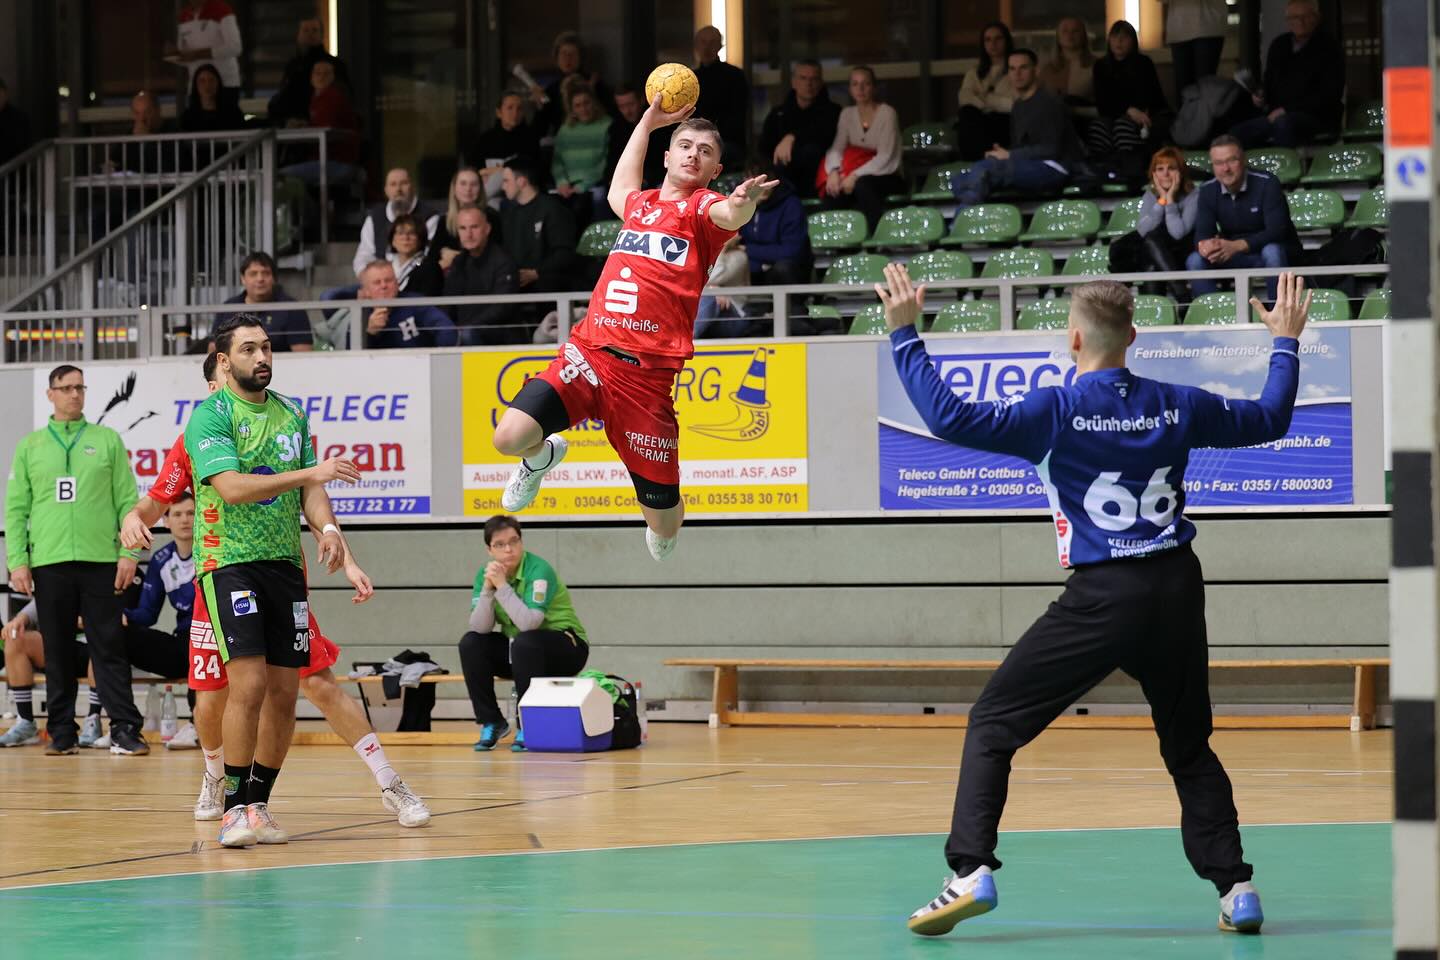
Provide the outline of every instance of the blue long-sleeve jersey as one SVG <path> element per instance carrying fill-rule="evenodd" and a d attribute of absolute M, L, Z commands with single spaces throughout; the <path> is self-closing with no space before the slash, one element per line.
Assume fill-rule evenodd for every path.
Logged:
<path fill-rule="evenodd" d="M 934 436 L 969 448 L 1017 456 L 1034 464 L 1045 487 L 1055 525 L 1061 566 L 1067 567 L 1152 554 L 1177 547 L 1193 539 L 1195 528 L 1183 515 L 1185 500 L 1183 481 L 1190 450 L 1199 447 L 1245 447 L 1280 439 L 1289 428 L 1298 385 L 1299 345 L 1294 338 L 1275 338 L 1267 382 L 1258 401 L 1232 400 L 1196 388 L 1148 380 L 1120 367 L 1078 375 L 1070 386 L 1047 387 L 993 402 L 962 402 L 940 378 L 913 326 L 891 333 L 894 362 L 907 394 Z"/>
<path fill-rule="evenodd" d="M 167 598 L 176 611 L 175 636 L 188 637 L 193 610 L 195 574 L 193 556 L 180 556 L 175 542 L 171 541 L 153 554 L 147 566 L 139 599 L 135 608 L 124 611 L 126 618 L 131 622 L 144 626 L 154 626 Z"/>

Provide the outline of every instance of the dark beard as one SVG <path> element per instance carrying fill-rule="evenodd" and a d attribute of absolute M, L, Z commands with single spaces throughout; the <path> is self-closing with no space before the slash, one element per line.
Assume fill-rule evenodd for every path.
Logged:
<path fill-rule="evenodd" d="M 267 369 L 263 374 L 253 373 L 247 377 L 232 369 L 231 374 L 236 384 L 246 392 L 255 393 L 263 392 L 267 388 L 271 378 L 271 372 Z"/>

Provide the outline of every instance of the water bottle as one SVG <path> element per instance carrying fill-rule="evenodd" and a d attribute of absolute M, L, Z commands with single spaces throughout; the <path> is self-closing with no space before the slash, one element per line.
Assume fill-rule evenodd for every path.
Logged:
<path fill-rule="evenodd" d="M 518 728 L 519 722 L 519 716 L 518 697 L 516 692 L 516 688 L 512 685 L 512 687 L 509 701 L 510 705 L 510 716 L 512 725 Z"/>
<path fill-rule="evenodd" d="M 164 695 L 159 728 L 162 742 L 168 742 L 176 735 L 178 723 L 177 718 L 177 704 L 171 685 L 166 685 Z"/>
<path fill-rule="evenodd" d="M 145 731 L 155 731 L 159 729 L 162 709 L 162 695 L 158 686 L 152 684 L 149 688 L 146 701 L 145 717 L 143 726 Z"/>
<path fill-rule="evenodd" d="M 640 728 L 640 740 L 642 747 L 648 740 L 648 721 L 646 704 L 643 691 L 643 684 L 639 681 L 633 681 L 632 685 L 635 691 L 636 711 Z"/>

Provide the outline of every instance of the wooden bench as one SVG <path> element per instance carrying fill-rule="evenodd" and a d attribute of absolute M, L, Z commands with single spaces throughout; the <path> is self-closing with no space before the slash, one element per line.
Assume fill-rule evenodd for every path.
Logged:
<path fill-rule="evenodd" d="M 832 726 L 837 727 L 965 727 L 968 717 L 958 714 L 832 714 L 742 711 L 739 707 L 739 668 L 782 670 L 904 670 L 988 672 L 999 667 L 1001 660 L 897 660 L 677 658 L 664 660 L 666 666 L 711 668 L 714 672 L 710 725 Z M 1211 670 L 1317 669 L 1353 669 L 1352 715 L 1254 716 L 1231 715 L 1214 717 L 1214 726 L 1229 729 L 1262 728 L 1347 728 L 1353 731 L 1374 729 L 1376 714 L 1376 670 L 1389 667 L 1389 658 L 1320 658 L 1312 659 L 1269 659 L 1217 660 L 1210 663 Z M 1061 716 L 1052 726 L 1095 729 L 1141 729 L 1151 727 L 1150 717 L 1090 714 Z"/>

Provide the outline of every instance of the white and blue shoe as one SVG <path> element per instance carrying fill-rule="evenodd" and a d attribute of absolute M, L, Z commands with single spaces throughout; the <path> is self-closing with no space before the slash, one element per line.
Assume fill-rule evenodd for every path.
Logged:
<path fill-rule="evenodd" d="M 1264 918 L 1259 894 L 1249 881 L 1235 884 L 1226 895 L 1220 898 L 1220 911 L 1218 927 L 1221 931 L 1251 934 L 1259 934 Z"/>
<path fill-rule="evenodd" d="M 912 932 L 924 936 L 940 936 L 948 933 L 961 921 L 988 913 L 998 905 L 998 895 L 991 868 L 982 866 L 966 876 L 952 875 L 944 884 L 939 895 L 911 915 L 907 925 Z"/>
<path fill-rule="evenodd" d="M 82 748 L 93 748 L 98 740 L 103 734 L 101 718 L 99 714 L 88 714 L 82 724 L 78 739 L 78 745 Z"/>
<path fill-rule="evenodd" d="M 40 740 L 38 727 L 32 719 L 18 718 L 6 733 L 0 737 L 0 748 L 17 747 L 38 744 Z"/>

